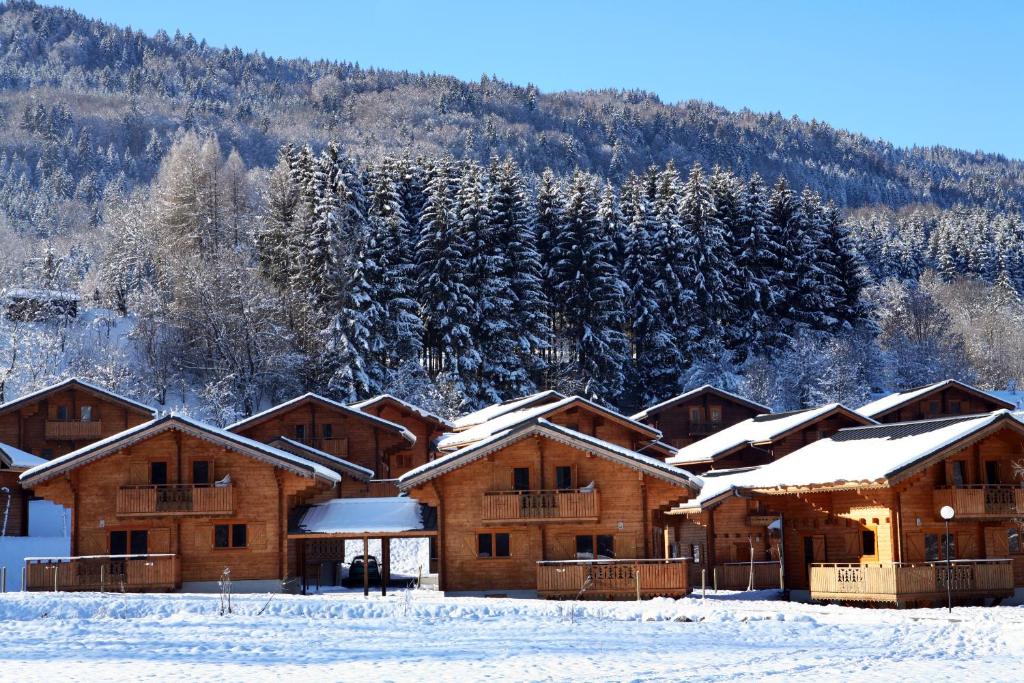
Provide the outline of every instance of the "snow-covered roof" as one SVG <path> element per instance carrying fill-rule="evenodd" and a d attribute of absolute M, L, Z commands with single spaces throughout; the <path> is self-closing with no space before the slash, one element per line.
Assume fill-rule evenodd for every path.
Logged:
<path fill-rule="evenodd" d="M 11 469 L 28 469 L 47 462 L 46 460 L 22 450 L 4 443 L 0 442 L 0 464 L 6 468 Z"/>
<path fill-rule="evenodd" d="M 472 444 L 417 467 L 398 478 L 399 488 L 405 490 L 428 480 L 459 468 L 503 447 L 509 443 L 534 435 L 539 434 L 634 468 L 675 484 L 682 484 L 694 489 L 699 488 L 701 479 L 684 470 L 665 463 L 661 460 L 577 431 L 536 416 L 527 422 L 519 421 Z"/>
<path fill-rule="evenodd" d="M 814 442 L 775 461 L 759 467 L 703 476 L 704 485 L 698 496 L 682 505 L 681 509 L 698 508 L 734 491 L 744 489 L 765 492 L 782 489 L 803 488 L 830 488 L 890 484 L 915 466 L 1001 421 L 1014 426 L 1024 433 L 1024 425 L 1006 409 L 986 414 L 847 428 L 838 431 L 831 437 Z"/>
<path fill-rule="evenodd" d="M 486 422 L 509 412 L 521 410 L 541 403 L 558 401 L 567 397 L 555 390 L 547 390 L 524 397 L 492 405 L 457 418 L 454 423 L 456 429 L 463 429 Z"/>
<path fill-rule="evenodd" d="M 455 426 L 453 422 L 437 414 L 422 408 L 416 405 L 398 398 L 390 394 L 381 394 L 372 398 L 362 401 L 350 404 L 350 407 L 364 411 L 368 408 L 383 402 L 390 401 L 404 408 L 410 412 L 422 418 L 436 423 L 447 429 L 454 429 Z"/>
<path fill-rule="evenodd" d="M 399 434 L 411 444 L 415 444 L 416 438 L 414 434 L 403 426 L 378 417 L 314 393 L 306 393 L 248 417 L 230 425 L 226 429 L 233 432 L 245 428 L 305 401 L 310 400 L 359 418 L 369 420 L 377 426 Z"/>
<path fill-rule="evenodd" d="M 637 431 L 647 435 L 651 441 L 657 441 L 661 436 L 661 432 L 648 425 L 636 421 L 626 416 L 579 396 L 568 396 L 552 402 L 503 413 L 487 421 L 457 432 L 445 434 L 436 441 L 437 449 L 444 451 L 451 451 L 484 439 L 493 434 L 538 417 L 549 415 L 574 404 L 581 404 L 596 412 L 631 426 Z"/>
<path fill-rule="evenodd" d="M 286 437 L 280 436 L 273 440 L 270 445 L 296 454 L 307 457 L 332 469 L 339 469 L 359 480 L 367 481 L 373 478 L 375 473 L 372 469 L 357 464 L 335 455 L 326 452 L 303 443 Z"/>
<path fill-rule="evenodd" d="M 152 417 L 156 411 L 151 407 L 116 393 L 112 392 L 105 388 L 82 379 L 72 377 L 0 405 L 0 414 L 9 410 L 41 399 L 48 395 L 67 388 L 80 388 L 100 396 L 105 399 L 122 404 Z"/>
<path fill-rule="evenodd" d="M 341 475 L 323 465 L 298 455 L 181 415 L 171 414 L 150 421 L 116 434 L 34 467 L 21 474 L 19 480 L 30 486 L 58 475 L 63 472 L 111 454 L 125 447 L 168 429 L 179 429 L 200 438 L 207 438 L 251 456 L 264 458 L 277 466 L 281 466 L 300 475 L 315 477 L 334 483 L 341 482 Z"/>
<path fill-rule="evenodd" d="M 996 396 L 975 387 L 953 379 L 948 379 L 928 385 L 889 394 L 866 404 L 857 409 L 858 414 L 874 418 L 890 412 L 906 404 L 919 400 L 928 395 L 946 388 L 953 387 L 984 398 L 1003 408 L 1012 409 L 1014 405 Z"/>
<path fill-rule="evenodd" d="M 632 419 L 641 421 L 662 410 L 705 393 L 711 393 L 726 397 L 761 413 L 772 413 L 771 408 L 755 402 L 733 393 L 719 388 L 709 384 L 705 384 L 644 409 L 633 415 Z"/>
<path fill-rule="evenodd" d="M 714 433 L 699 441 L 679 449 L 676 455 L 668 459 L 668 463 L 681 464 L 709 463 L 739 448 L 754 444 L 767 443 L 807 424 L 837 411 L 846 413 L 855 419 L 862 420 L 866 423 L 873 423 L 872 419 L 861 416 L 837 402 L 798 411 L 759 415 Z"/>
<path fill-rule="evenodd" d="M 311 506 L 300 518 L 298 526 L 301 531 L 313 534 L 362 534 L 411 532 L 425 529 L 421 503 L 415 499 L 406 496 L 381 498 L 342 498 Z"/>

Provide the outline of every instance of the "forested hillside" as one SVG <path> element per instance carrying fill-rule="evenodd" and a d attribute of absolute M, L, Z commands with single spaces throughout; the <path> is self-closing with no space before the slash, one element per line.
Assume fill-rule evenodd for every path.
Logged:
<path fill-rule="evenodd" d="M 670 105 L 640 91 L 549 93 L 487 77 L 471 84 L 441 75 L 388 72 L 346 64 L 281 59 L 206 46 L 187 36 L 147 35 L 30 3 L 6 3 L 0 11 L 0 286 L 77 291 L 89 316 L 30 324 L 0 319 L 0 398 L 74 370 L 149 401 L 186 407 L 222 423 L 307 389 L 350 400 L 386 390 L 449 413 L 550 386 L 630 409 L 709 380 L 781 408 L 838 400 L 857 404 L 874 389 L 914 385 L 950 375 L 997 389 L 1024 379 L 1021 292 L 1024 288 L 1023 164 L 1002 157 L 938 148 L 904 150 L 815 122 L 721 109 L 702 101 Z"/>

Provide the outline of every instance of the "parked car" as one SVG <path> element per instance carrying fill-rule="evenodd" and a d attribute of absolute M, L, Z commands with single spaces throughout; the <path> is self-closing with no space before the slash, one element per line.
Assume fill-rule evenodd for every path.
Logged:
<path fill-rule="evenodd" d="M 362 556 L 358 556 L 351 561 L 348 578 L 349 585 L 354 586 L 359 586 L 363 585 L 364 579 L 364 565 Z M 368 574 L 370 584 L 379 584 L 381 580 L 378 561 L 375 556 L 367 556 L 367 558 L 365 570 Z"/>

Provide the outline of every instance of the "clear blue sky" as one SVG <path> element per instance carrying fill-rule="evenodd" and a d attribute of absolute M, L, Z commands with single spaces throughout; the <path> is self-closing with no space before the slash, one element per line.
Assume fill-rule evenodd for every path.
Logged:
<path fill-rule="evenodd" d="M 704 98 L 731 109 L 747 108 L 817 119 L 903 146 L 936 144 L 1001 153 L 1024 160 L 1024 51 L 1024 2 L 927 1 L 843 2 L 836 0 L 739 2 L 514 0 L 357 2 L 294 0 L 65 0 L 61 3 L 89 16 L 147 31 L 180 29 L 216 46 L 230 45 L 278 56 L 338 59 L 384 68 L 435 71 L 475 80 L 484 72 L 519 84 L 533 82 L 544 91 L 608 87 L 639 88 L 657 92 L 665 102 Z"/>

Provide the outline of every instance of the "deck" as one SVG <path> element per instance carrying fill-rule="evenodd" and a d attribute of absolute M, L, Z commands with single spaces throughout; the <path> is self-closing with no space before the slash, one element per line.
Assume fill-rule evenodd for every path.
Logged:
<path fill-rule="evenodd" d="M 689 558 L 666 559 L 580 560 L 558 561 L 541 561 L 537 563 L 537 592 L 541 598 L 575 599 L 633 599 L 663 596 L 670 597 L 681 597 L 687 595 L 691 589 L 688 577 Z"/>
<path fill-rule="evenodd" d="M 944 562 L 931 563 L 875 564 L 812 564 L 810 570 L 810 596 L 812 600 L 886 602 L 901 603 L 905 602 L 945 600 L 947 595 L 947 568 Z M 1006 598 L 1014 593 L 1014 582 L 1012 560 L 980 560 L 955 560 L 951 562 L 949 583 L 953 599 Z"/>
<path fill-rule="evenodd" d="M 173 590 L 176 586 L 178 557 L 170 554 L 152 554 L 148 555 L 89 556 L 52 558 L 26 558 L 24 590 L 33 591 L 98 591 L 127 592 Z"/>

